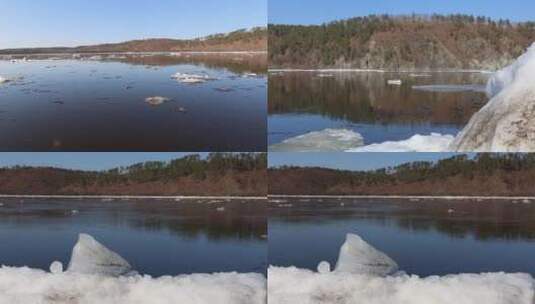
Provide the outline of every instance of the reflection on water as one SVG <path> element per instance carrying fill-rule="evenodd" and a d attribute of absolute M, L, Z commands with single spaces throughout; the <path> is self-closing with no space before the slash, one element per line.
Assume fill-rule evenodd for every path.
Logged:
<path fill-rule="evenodd" d="M 535 253 L 535 205 L 522 202 L 501 201 L 422 200 L 418 201 L 376 199 L 303 201 L 294 200 L 271 202 L 269 226 L 270 244 L 269 263 L 275 265 L 294 265 L 314 269 L 319 261 L 326 260 L 335 264 L 339 247 L 343 242 L 346 233 L 350 232 L 357 233 L 397 261 L 402 269 L 410 273 L 425 275 L 471 272 L 479 272 L 498 271 L 535 273 L 535 262 L 532 257 Z"/>
<path fill-rule="evenodd" d="M 265 201 L 183 201 L 179 202 L 164 200 L 124 201 L 77 200 L 3 200 L 0 209 L 0 264 L 12 266 L 28 266 L 36 268 L 47 269 L 52 260 L 60 260 L 65 264 L 69 262 L 70 253 L 79 233 L 88 233 L 124 257 L 140 272 L 158 276 L 168 274 L 225 272 L 229 271 L 250 272 L 265 272 L 267 250 L 266 235 L 267 226 Z"/>
<path fill-rule="evenodd" d="M 487 99 L 483 91 L 488 75 L 480 73 L 430 73 L 422 74 L 366 72 L 287 72 L 269 74 L 269 120 L 270 144 L 301 134 L 304 128 L 308 132 L 326 128 L 349 128 L 363 134 L 366 144 L 381 142 L 385 140 L 401 140 L 416 134 L 439 132 L 449 129 L 448 134 L 456 134 L 481 107 L 486 103 Z M 393 134 L 398 127 L 410 130 L 401 134 Z M 401 80 L 401 85 L 388 84 L 388 80 Z M 432 88 L 428 85 L 441 85 Z M 273 141 L 272 136 L 279 136 Z M 286 132 L 286 136 L 279 135 Z"/>
<path fill-rule="evenodd" d="M 3 151 L 132 151 L 264 151 L 266 147 L 266 94 L 265 54 L 246 54 L 208 55 L 154 55 L 112 54 L 78 58 L 48 58 L 44 61 L 30 58 L 25 61 L 0 60 L 0 76 L 11 80 L 0 85 L 0 139 Z M 181 83 L 171 77 L 177 73 L 207 75 L 214 80 L 195 84 Z M 166 102 L 151 105 L 144 100 L 154 96 L 166 97 Z"/>

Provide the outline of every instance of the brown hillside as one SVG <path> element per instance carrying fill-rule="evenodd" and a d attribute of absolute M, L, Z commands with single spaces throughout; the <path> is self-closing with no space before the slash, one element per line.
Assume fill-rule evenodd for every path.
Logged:
<path fill-rule="evenodd" d="M 316 26 L 269 25 L 269 46 L 270 66 L 275 67 L 296 67 L 323 68 L 327 67 L 402 70 L 429 69 L 497 69 L 506 65 L 523 53 L 528 46 L 535 41 L 535 23 L 531 22 L 514 24 L 506 20 L 493 21 L 487 18 L 461 15 L 441 16 L 415 16 L 399 17 L 385 15 L 353 18 Z"/>

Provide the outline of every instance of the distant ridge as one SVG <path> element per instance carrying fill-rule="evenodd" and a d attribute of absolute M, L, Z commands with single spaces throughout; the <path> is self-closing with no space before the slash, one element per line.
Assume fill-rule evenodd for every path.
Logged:
<path fill-rule="evenodd" d="M 535 22 L 514 23 L 507 20 L 492 20 L 487 17 L 456 14 L 458 15 L 417 15 L 405 16 L 373 15 L 342 20 L 320 25 L 303 26 L 299 25 L 269 25 L 269 59 L 271 68 L 351 68 L 401 70 L 442 69 L 487 69 L 494 70 L 505 66 L 522 54 L 531 43 L 535 41 Z"/>
<path fill-rule="evenodd" d="M 250 29 L 242 29 L 225 34 L 217 34 L 195 39 L 185 40 L 160 38 L 156 39 L 135 40 L 124 42 L 86 46 L 72 47 L 31 48 L 9 49 L 0 50 L 0 54 L 6 55 L 13 54 L 36 54 L 59 53 L 96 53 L 119 52 L 167 52 L 190 51 L 267 51 L 267 29 L 263 26 Z"/>
<path fill-rule="evenodd" d="M 265 196 L 267 192 L 267 158 L 265 153 L 245 153 L 241 154 L 225 153 L 214 153 L 209 155 L 207 159 L 203 159 L 198 155 L 192 155 L 166 162 L 153 161 L 135 164 L 127 167 L 116 168 L 104 171 L 85 171 L 46 167 L 18 167 L 0 168 L 0 195 L 97 195 L 120 196 Z"/>
<path fill-rule="evenodd" d="M 399 196 L 502 196 L 531 197 L 535 196 L 535 189 L 532 181 L 535 176 L 535 155 L 527 154 L 498 154 L 481 153 L 472 157 L 461 155 L 432 162 L 417 161 L 371 171 L 352 171 L 313 167 L 283 167 L 269 169 L 269 195 L 358 195 Z"/>

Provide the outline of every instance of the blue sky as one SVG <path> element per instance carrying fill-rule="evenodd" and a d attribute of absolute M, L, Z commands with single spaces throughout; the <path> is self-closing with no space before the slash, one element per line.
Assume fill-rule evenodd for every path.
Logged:
<path fill-rule="evenodd" d="M 284 165 L 290 165 L 303 167 L 308 166 L 353 170 L 370 170 L 398 165 L 404 163 L 414 161 L 433 161 L 454 156 L 456 153 L 346 153 L 342 152 L 338 153 L 290 153 L 278 152 L 269 154 L 268 159 L 270 167 L 278 167 Z"/>
<path fill-rule="evenodd" d="M 118 42 L 135 39 L 164 37 L 169 38 L 191 38 L 256 26 L 265 26 L 267 21 L 267 0 L 204 0 L 200 1 L 184 0 L 45 0 L 41 1 L 29 0 L 0 0 L 0 49 L 9 48 L 45 46 L 73 46 L 109 42 Z"/>
<path fill-rule="evenodd" d="M 4 167 L 17 165 L 40 166 L 47 166 L 72 169 L 93 170 L 100 170 L 109 169 L 121 166 L 127 166 L 135 163 L 147 161 L 156 161 L 154 160 L 165 161 L 180 158 L 191 153 L 66 153 L 9 153 L 0 153 L 0 167 Z M 197 153 L 205 157 L 208 153 Z"/>
<path fill-rule="evenodd" d="M 319 24 L 335 20 L 371 14 L 382 14 L 386 13 L 395 15 L 416 13 L 423 14 L 439 13 L 443 14 L 460 13 L 487 16 L 496 19 L 509 19 L 515 21 L 535 21 L 535 1 L 530 0 L 412 0 L 297 0 L 269 0 L 269 23 L 289 24 Z"/>

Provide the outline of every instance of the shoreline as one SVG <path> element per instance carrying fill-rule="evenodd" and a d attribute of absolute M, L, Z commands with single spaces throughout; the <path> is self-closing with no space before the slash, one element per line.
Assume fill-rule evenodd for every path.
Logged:
<path fill-rule="evenodd" d="M 447 68 L 432 70 L 434 69 L 425 69 L 403 70 L 374 69 L 347 68 L 321 68 L 317 69 L 297 68 L 275 68 L 273 69 L 268 69 L 269 74 L 270 73 L 301 72 L 336 72 L 341 73 L 346 72 L 360 72 L 393 73 L 470 73 L 491 74 L 496 72 L 496 71 L 480 69 L 447 69 Z"/>
<path fill-rule="evenodd" d="M 212 199 L 213 200 L 221 199 L 228 200 L 265 200 L 268 198 L 265 196 L 186 196 L 182 195 L 168 196 L 140 195 L 16 195 L 0 194 L 0 199 L 3 198 L 5 199 L 14 198 L 39 199 L 37 198 L 46 199 L 120 199 L 163 199 L 186 200 Z"/>
<path fill-rule="evenodd" d="M 269 195 L 267 199 L 278 198 L 295 198 L 318 199 L 433 199 L 456 200 L 517 200 L 535 200 L 535 196 L 477 196 L 455 195 L 441 195 L 443 196 L 435 195 Z"/>
<path fill-rule="evenodd" d="M 5 56 L 5 57 L 16 56 L 62 56 L 85 55 L 112 55 L 116 54 L 127 55 L 168 55 L 191 54 L 267 54 L 269 51 L 247 50 L 238 50 L 234 51 L 167 51 L 145 52 L 134 52 L 130 51 L 120 52 L 80 52 L 46 53 L 2 53 L 0 50 L 0 57 Z"/>

